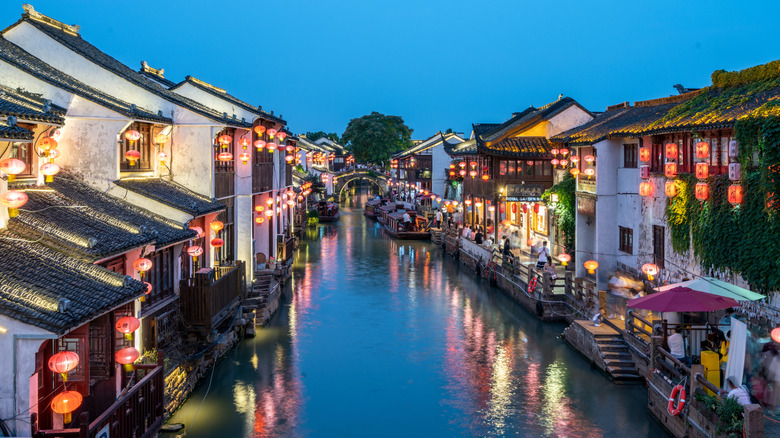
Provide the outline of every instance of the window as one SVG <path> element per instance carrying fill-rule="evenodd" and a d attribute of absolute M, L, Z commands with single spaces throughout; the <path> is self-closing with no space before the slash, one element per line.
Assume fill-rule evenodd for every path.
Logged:
<path fill-rule="evenodd" d="M 619 250 L 628 254 L 633 254 L 633 229 L 627 228 L 620 226 L 619 229 Z"/>
<path fill-rule="evenodd" d="M 19 142 L 11 144 L 10 158 L 15 158 L 20 160 L 24 162 L 26 166 L 25 169 L 19 176 L 27 176 L 32 175 L 32 143 L 20 143 Z"/>
<path fill-rule="evenodd" d="M 215 172 L 220 173 L 234 173 L 234 163 L 235 159 L 227 161 L 221 161 L 217 159 L 218 153 L 227 152 L 234 154 L 233 141 L 224 148 L 218 141 L 219 137 L 223 135 L 228 135 L 235 140 L 235 129 L 231 128 L 226 128 L 219 132 L 214 139 L 214 148 L 215 152 L 214 156 L 215 164 Z"/>
<path fill-rule="evenodd" d="M 550 161 L 543 161 L 542 164 L 543 176 L 551 176 L 552 174 L 552 165 Z"/>
<path fill-rule="evenodd" d="M 653 226 L 653 245 L 654 263 L 661 269 L 665 268 L 665 264 L 664 237 L 665 231 L 664 227 L 660 226 Z"/>
<path fill-rule="evenodd" d="M 152 261 L 152 268 L 145 274 L 145 281 L 152 285 L 152 292 L 146 296 L 146 300 L 141 306 L 147 308 L 161 301 L 174 296 L 174 283 L 175 279 L 174 272 L 174 255 L 172 247 L 155 252 L 147 257 Z"/>
<path fill-rule="evenodd" d="M 499 162 L 499 175 L 503 176 L 507 175 L 508 162 L 503 160 L 502 160 L 500 161 Z"/>
<path fill-rule="evenodd" d="M 131 130 L 135 130 L 140 133 L 140 137 L 137 141 L 132 142 L 125 137 L 123 132 L 121 136 L 120 149 L 120 171 L 145 171 L 152 170 L 151 149 L 151 144 L 153 140 L 152 129 L 152 125 L 148 123 L 143 123 L 137 122 L 131 124 L 125 132 Z M 140 154 L 140 159 L 135 161 L 133 165 L 124 155 L 131 150 L 137 150 Z"/>
<path fill-rule="evenodd" d="M 659 143 L 655 143 L 651 145 L 651 154 L 650 171 L 660 173 L 664 172 L 664 148 L 663 144 Z"/>
<path fill-rule="evenodd" d="M 217 250 L 217 255 L 220 262 L 231 262 L 235 260 L 234 247 L 234 198 L 229 198 L 218 201 L 228 207 L 217 215 L 217 220 L 223 221 L 224 227 L 220 232 L 219 237 L 224 240 L 224 245 Z"/>
<path fill-rule="evenodd" d="M 512 177 L 515 176 L 516 171 L 516 162 L 514 161 L 509 161 L 508 163 L 507 174 Z M 519 166 L 517 168 L 520 169 Z"/>
<path fill-rule="evenodd" d="M 637 168 L 637 144 L 627 144 L 623 146 L 624 152 L 624 168 Z"/>
<path fill-rule="evenodd" d="M 102 263 L 100 265 L 110 271 L 124 275 L 125 273 L 125 255 L 120 256 Z"/>

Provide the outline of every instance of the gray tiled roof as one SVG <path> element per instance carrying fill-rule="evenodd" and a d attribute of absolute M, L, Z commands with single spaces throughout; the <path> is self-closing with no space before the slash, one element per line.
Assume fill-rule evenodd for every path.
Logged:
<path fill-rule="evenodd" d="M 43 96 L 9 88 L 0 85 L 0 113 L 4 116 L 12 116 L 29 121 L 49 123 L 57 125 L 63 125 L 66 109 L 50 103 L 48 105 L 48 112 Z"/>
<path fill-rule="evenodd" d="M 455 133 L 449 133 L 443 134 L 440 132 L 437 133 L 406 150 L 394 154 L 391 158 L 400 158 L 420 152 L 424 151 L 440 143 L 448 142 L 452 145 L 463 143 L 463 139 Z M 452 142 L 449 140 L 461 140 Z"/>
<path fill-rule="evenodd" d="M 453 145 L 449 142 L 445 142 L 445 150 L 448 154 L 453 156 L 468 155 L 475 155 L 477 152 L 477 145 L 475 139 L 470 139 L 458 144 Z"/>
<path fill-rule="evenodd" d="M 198 216 L 213 212 L 219 211 L 226 208 L 224 205 L 214 200 L 198 194 L 180 185 L 158 178 L 143 178 L 139 179 L 126 179 L 115 181 L 116 185 L 140 194 L 193 215 Z"/>
<path fill-rule="evenodd" d="M 23 22 L 28 23 L 68 48 L 81 55 L 92 62 L 110 71 L 136 85 L 175 104 L 213 120 L 230 126 L 251 127 L 251 123 L 233 119 L 213 109 L 171 91 L 127 66 L 116 59 L 101 51 L 78 35 L 71 34 L 57 27 L 30 18 L 26 13 L 18 22 L 6 29 L 4 33 Z"/>
<path fill-rule="evenodd" d="M 218 97 L 246 110 L 269 120 L 277 122 L 284 125 L 286 121 L 265 111 L 258 107 L 252 105 L 229 94 L 225 91 L 202 81 L 189 75 L 186 76 L 184 81 L 169 87 L 171 90 L 175 90 L 186 83 L 188 83 L 197 88 L 203 91 Z"/>
<path fill-rule="evenodd" d="M 138 71 L 142 75 L 159 83 L 163 86 L 169 88 L 176 86 L 176 83 L 168 79 L 156 74 L 149 72 L 144 71 L 142 69 Z"/>
<path fill-rule="evenodd" d="M 107 108 L 134 119 L 171 124 L 172 119 L 159 115 L 118 99 L 92 87 L 52 67 L 4 38 L 0 35 L 0 60 L 5 62 L 43 81 L 99 104 Z"/>
<path fill-rule="evenodd" d="M 141 282 L 90 263 L 75 259 L 38 243 L 31 243 L 29 238 L 5 230 L 0 232 L 0 251 L 3 255 L 0 259 L 0 313 L 8 317 L 61 335 L 99 316 L 144 294 L 145 285 Z"/>
<path fill-rule="evenodd" d="M 5 121 L 0 121 L 0 137 L 6 141 L 29 141 L 34 139 L 34 134 L 33 132 L 15 125 L 11 126 Z"/>
<path fill-rule="evenodd" d="M 478 150 L 482 153 L 499 155 L 518 158 L 552 158 L 549 151 L 553 148 L 546 137 L 532 136 L 509 137 L 488 146 L 478 142 Z"/>
<path fill-rule="evenodd" d="M 530 127 L 542 120 L 548 120 L 557 114 L 572 106 L 576 106 L 591 115 L 589 111 L 580 105 L 573 99 L 569 97 L 562 97 L 554 101 L 539 108 L 531 107 L 521 112 L 516 114 L 506 122 L 491 130 L 481 134 L 476 137 L 479 142 L 492 142 L 500 139 L 511 131 L 515 131 Z"/>

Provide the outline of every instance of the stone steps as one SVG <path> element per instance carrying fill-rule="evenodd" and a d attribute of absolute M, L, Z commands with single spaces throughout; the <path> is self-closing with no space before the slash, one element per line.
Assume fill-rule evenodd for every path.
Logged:
<path fill-rule="evenodd" d="M 615 381 L 626 381 L 641 380 L 641 377 L 630 353 L 629 348 L 625 341 L 618 334 L 595 334 L 594 337 L 606 366 L 607 371 Z"/>

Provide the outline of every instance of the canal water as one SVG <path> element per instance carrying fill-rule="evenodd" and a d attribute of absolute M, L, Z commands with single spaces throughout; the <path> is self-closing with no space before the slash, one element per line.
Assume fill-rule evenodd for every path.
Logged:
<path fill-rule="evenodd" d="M 645 385 L 614 385 L 558 338 L 565 326 L 539 322 L 533 315 L 459 265 L 430 242 L 399 241 L 389 238 L 378 223 L 364 218 L 358 197 L 353 207 L 343 208 L 340 222 L 309 229 L 296 254 L 294 280 L 285 303 L 269 325 L 241 343 L 205 380 L 170 421 L 186 424 L 186 437 L 398 437 L 512 436 L 531 437 L 658 437 L 667 435 L 647 413 Z"/>

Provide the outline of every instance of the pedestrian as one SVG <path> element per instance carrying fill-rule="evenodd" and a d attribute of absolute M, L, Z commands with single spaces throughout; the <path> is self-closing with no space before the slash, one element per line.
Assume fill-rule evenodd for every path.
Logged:
<path fill-rule="evenodd" d="M 474 241 L 477 245 L 481 245 L 483 242 L 483 234 L 481 231 L 481 229 L 477 229 L 477 231 L 475 235 L 474 236 Z"/>
<path fill-rule="evenodd" d="M 540 270 L 544 269 L 545 265 L 547 264 L 549 255 L 550 255 L 549 251 L 547 247 L 547 241 L 543 241 L 543 246 L 539 251 L 537 264 L 536 269 Z"/>
<path fill-rule="evenodd" d="M 434 222 L 434 226 L 436 227 L 440 227 L 442 222 L 442 214 L 441 210 L 438 210 L 436 213 Z"/>
<path fill-rule="evenodd" d="M 751 403 L 750 395 L 744 385 L 737 385 L 735 381 L 735 377 L 731 376 L 727 378 L 727 386 L 729 390 L 727 397 L 731 397 L 736 399 L 743 406 Z"/>
<path fill-rule="evenodd" d="M 512 255 L 511 250 L 511 246 L 510 239 L 503 235 L 502 253 L 506 256 L 508 257 Z"/>
<path fill-rule="evenodd" d="M 762 356 L 760 367 L 760 375 L 764 377 L 766 385 L 764 392 L 764 402 L 768 410 L 772 411 L 780 407 L 780 357 L 777 346 L 772 343 L 768 343 L 764 348 L 765 350 Z"/>
<path fill-rule="evenodd" d="M 551 281 L 551 287 L 554 287 L 555 282 L 557 279 L 557 274 L 554 266 L 552 262 L 550 260 L 545 266 L 544 271 L 548 273 Z"/>
<path fill-rule="evenodd" d="M 679 327 L 675 327 L 674 332 L 668 338 L 669 353 L 674 357 L 679 360 L 687 366 L 691 366 L 691 361 L 689 357 L 685 355 L 685 341 L 682 335 L 682 328 L 678 326 Z"/>
<path fill-rule="evenodd" d="M 492 249 L 493 245 L 493 241 L 491 236 L 489 235 L 485 242 L 485 244 L 484 246 L 489 249 Z"/>

